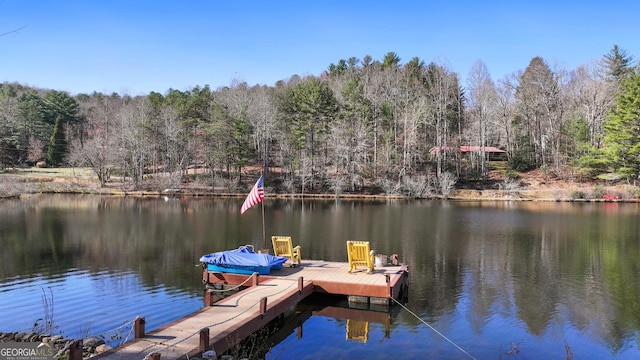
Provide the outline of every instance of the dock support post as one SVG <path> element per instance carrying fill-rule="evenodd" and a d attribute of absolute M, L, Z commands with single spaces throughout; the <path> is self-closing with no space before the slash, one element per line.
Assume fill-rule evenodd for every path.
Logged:
<path fill-rule="evenodd" d="M 158 352 L 154 352 L 154 353 L 149 354 L 149 360 L 160 360 L 161 356 L 162 355 Z"/>
<path fill-rule="evenodd" d="M 212 306 L 220 299 L 215 296 L 217 295 L 214 289 L 208 289 L 207 290 L 204 294 L 204 306 Z"/>
<path fill-rule="evenodd" d="M 145 324 L 146 322 L 144 317 L 137 317 L 134 322 L 134 337 L 135 339 L 144 338 L 145 336 Z"/>
<path fill-rule="evenodd" d="M 393 298 L 393 294 L 390 281 L 390 276 L 389 274 L 385 274 L 385 279 L 388 293 L 391 298 Z"/>
<path fill-rule="evenodd" d="M 69 350 L 70 352 L 69 356 L 69 360 L 82 360 L 83 358 L 83 344 L 82 340 L 77 340 L 70 346 Z"/>
<path fill-rule="evenodd" d="M 303 290 L 304 286 L 303 277 L 299 277 L 298 280 L 298 288 L 299 294 L 301 294 Z"/>
<path fill-rule="evenodd" d="M 209 338 L 210 330 L 208 327 L 204 327 L 206 328 L 201 329 L 199 335 L 200 335 L 199 342 L 199 351 L 204 352 L 208 350 L 209 348 Z"/>
<path fill-rule="evenodd" d="M 264 297 L 260 299 L 260 314 L 263 315 L 266 313 L 267 307 L 267 297 Z"/>

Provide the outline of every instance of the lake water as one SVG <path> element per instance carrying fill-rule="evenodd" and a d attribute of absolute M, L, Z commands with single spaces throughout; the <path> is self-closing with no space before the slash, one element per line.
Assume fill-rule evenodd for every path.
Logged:
<path fill-rule="evenodd" d="M 389 322 L 369 322 L 365 340 L 349 340 L 348 319 L 318 311 L 306 312 L 317 304 L 301 304 L 301 326 L 280 338 L 266 359 L 385 358 L 508 359 L 565 359 L 569 350 L 576 359 L 640 359 L 640 209 L 638 204 L 529 202 L 349 201 L 270 200 L 265 201 L 266 235 L 290 235 L 302 248 L 304 258 L 346 262 L 346 240 L 368 240 L 379 254 L 399 254 L 400 261 L 409 265 L 410 285 L 406 310 L 396 306 L 387 314 Z M 114 342 L 129 335 L 130 323 L 138 315 L 146 317 L 148 332 L 203 307 L 203 288 L 198 260 L 201 255 L 249 244 L 262 247 L 262 225 L 259 205 L 239 216 L 242 199 L 170 199 L 43 195 L 0 202 L 0 331 L 44 329 L 70 337 L 102 335 Z"/>

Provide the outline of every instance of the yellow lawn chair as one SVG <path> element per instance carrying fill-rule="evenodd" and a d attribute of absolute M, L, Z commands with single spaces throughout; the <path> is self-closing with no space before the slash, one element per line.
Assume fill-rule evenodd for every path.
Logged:
<path fill-rule="evenodd" d="M 367 269 L 367 274 L 370 274 L 374 270 L 375 252 L 370 249 L 370 243 L 367 241 L 347 241 L 347 246 L 349 266 L 349 274 L 358 266 L 365 266 Z"/>
<path fill-rule="evenodd" d="M 299 245 L 294 247 L 292 245 L 292 241 L 291 237 L 287 236 L 272 236 L 272 243 L 274 251 L 274 255 L 289 258 L 292 266 L 299 265 L 301 261 L 301 248 Z"/>

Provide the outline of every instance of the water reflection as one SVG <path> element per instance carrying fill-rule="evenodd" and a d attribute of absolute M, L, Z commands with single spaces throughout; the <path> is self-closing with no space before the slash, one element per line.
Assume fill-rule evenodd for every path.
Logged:
<path fill-rule="evenodd" d="M 638 204 L 526 202 L 350 201 L 266 200 L 266 235 L 289 235 L 302 247 L 302 257 L 346 262 L 346 240 L 368 240 L 379 254 L 400 254 L 400 260 L 410 266 L 409 307 L 419 318 L 400 313 L 389 338 L 372 336 L 379 323 L 369 322 L 367 346 L 376 352 L 398 342 L 412 346 L 428 341 L 438 355 L 456 354 L 420 322 L 421 318 L 462 344 L 478 358 L 495 358 L 512 343 L 519 343 L 526 358 L 563 357 L 565 344 L 570 345 L 575 355 L 625 358 L 639 356 L 638 339 L 640 324 L 640 232 Z M 263 246 L 261 215 L 257 208 L 239 216 L 240 199 L 201 199 L 112 198 L 92 196 L 36 196 L 22 200 L 11 200 L 0 202 L 0 327 L 0 332 L 29 326 L 39 315 L 41 286 L 55 289 L 58 321 L 117 313 L 124 306 L 147 308 L 163 302 L 156 325 L 177 318 L 202 307 L 200 269 L 194 266 L 201 255 L 247 244 Z M 314 314 L 305 323 L 305 332 L 337 330 L 346 342 L 347 320 L 318 321 L 325 316 Z M 289 355 L 313 351 L 305 339 L 305 345 L 292 345 L 284 352 Z M 121 325 L 104 323 L 92 320 L 94 330 Z M 9 314 L 27 312 L 26 321 Z M 98 306 L 88 307 L 87 294 Z M 87 308 L 81 316 L 73 311 Z"/>

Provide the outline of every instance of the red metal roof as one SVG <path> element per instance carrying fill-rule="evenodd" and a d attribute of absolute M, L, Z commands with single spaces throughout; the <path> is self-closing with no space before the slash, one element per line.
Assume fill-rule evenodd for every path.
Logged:
<path fill-rule="evenodd" d="M 460 146 L 460 152 L 480 152 L 481 150 L 481 146 Z M 484 146 L 485 152 L 492 153 L 506 153 L 506 151 L 490 146 Z M 451 151 L 454 149 L 451 147 L 433 147 L 429 152 L 433 154 L 441 150 L 447 151 Z"/>

